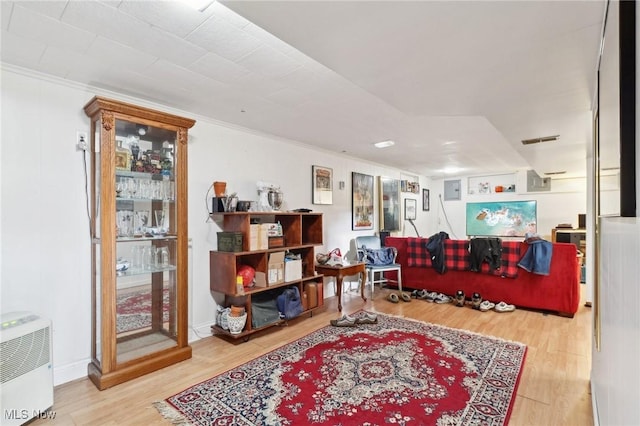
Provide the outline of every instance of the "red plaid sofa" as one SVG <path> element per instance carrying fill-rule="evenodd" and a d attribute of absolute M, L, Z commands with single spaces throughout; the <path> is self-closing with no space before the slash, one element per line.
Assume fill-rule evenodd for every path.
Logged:
<path fill-rule="evenodd" d="M 480 271 L 476 272 L 469 270 L 468 240 L 444 240 L 444 246 L 446 273 L 440 274 L 431 267 L 431 261 L 425 247 L 428 238 L 396 237 L 386 237 L 386 245 L 395 247 L 398 251 L 396 261 L 402 265 L 402 277 L 403 289 L 424 289 L 454 295 L 457 290 L 463 290 L 469 299 L 474 292 L 479 292 L 483 299 L 496 303 L 501 301 L 521 307 L 549 311 L 564 316 L 572 317 L 577 311 L 580 299 L 579 267 L 575 245 L 567 243 L 554 243 L 549 275 L 538 275 L 517 267 L 517 263 L 529 247 L 525 242 L 502 240 L 502 263 L 501 268 L 491 271 L 487 262 L 483 262 Z"/>

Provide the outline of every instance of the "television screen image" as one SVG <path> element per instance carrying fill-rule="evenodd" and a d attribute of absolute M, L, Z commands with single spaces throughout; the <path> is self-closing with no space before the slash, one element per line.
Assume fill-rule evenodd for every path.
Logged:
<path fill-rule="evenodd" d="M 537 233 L 537 201 L 506 201 L 504 202 L 488 202 L 466 203 L 466 235 L 473 236 L 512 237 L 524 237 L 526 233 Z"/>

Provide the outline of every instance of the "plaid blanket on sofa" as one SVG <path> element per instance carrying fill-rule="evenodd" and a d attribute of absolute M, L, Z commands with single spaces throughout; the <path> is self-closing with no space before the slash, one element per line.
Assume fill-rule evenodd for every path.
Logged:
<path fill-rule="evenodd" d="M 457 270 L 461 271 L 465 270 L 469 270 L 470 266 L 469 253 L 469 240 L 453 240 L 449 239 L 444 241 L 445 260 L 446 270 Z"/>
<path fill-rule="evenodd" d="M 486 262 L 482 262 L 480 272 L 483 273 L 487 273 L 508 278 L 516 278 L 518 273 L 517 263 L 520 259 L 520 251 L 521 241 L 504 241 L 503 239 L 502 243 L 501 267 L 491 272 L 489 264 Z"/>
<path fill-rule="evenodd" d="M 429 252 L 427 251 L 426 246 L 428 240 L 427 238 L 423 238 L 407 237 L 407 266 L 412 267 L 430 267 L 432 266 Z"/>

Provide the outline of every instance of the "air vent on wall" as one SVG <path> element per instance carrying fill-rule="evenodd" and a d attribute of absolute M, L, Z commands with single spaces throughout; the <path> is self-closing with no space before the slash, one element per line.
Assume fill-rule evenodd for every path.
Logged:
<path fill-rule="evenodd" d="M 552 172 L 546 172 L 543 174 L 549 176 L 554 175 L 561 175 L 566 173 L 566 171 L 556 171 Z"/>
<path fill-rule="evenodd" d="M 560 135 L 552 135 L 554 136 L 549 136 L 530 139 L 523 140 L 521 141 L 523 145 L 537 144 L 538 143 L 555 141 L 559 140 Z"/>
<path fill-rule="evenodd" d="M 551 187 L 551 178 L 542 178 L 533 170 L 527 170 L 527 192 L 539 192 L 550 191 Z"/>

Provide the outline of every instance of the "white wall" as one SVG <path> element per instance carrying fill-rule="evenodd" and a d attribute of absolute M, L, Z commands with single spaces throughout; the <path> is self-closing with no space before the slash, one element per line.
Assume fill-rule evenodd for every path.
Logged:
<path fill-rule="evenodd" d="M 22 310 L 32 311 L 53 320 L 54 382 L 59 384 L 85 375 L 90 356 L 91 260 L 82 153 L 75 150 L 76 131 L 90 132 L 90 122 L 83 112 L 83 106 L 96 94 L 123 100 L 196 119 L 197 123 L 189 133 L 189 235 L 191 239 L 189 324 L 192 340 L 209 334 L 209 325 L 214 322 L 215 301 L 209 290 L 209 250 L 216 248 L 217 225 L 207 220 L 206 193 L 214 180 L 228 181 L 227 190 L 238 192 L 241 199 L 257 199 L 256 181 L 263 180 L 280 184 L 285 196 L 284 209 L 306 207 L 324 213 L 324 250 L 340 247 L 346 253 L 354 236 L 374 234 L 374 231 L 351 231 L 351 171 L 377 176 L 381 175 L 400 179 L 406 172 L 310 148 L 301 144 L 255 133 L 164 106 L 11 68 L 2 68 L 2 82 L 0 222 L 1 248 L 0 313 Z M 311 204 L 311 168 L 314 164 L 334 168 L 334 205 L 315 206 Z M 422 228 L 430 213 L 422 212 L 420 195 L 408 194 L 419 200 L 417 225 Z M 399 234 L 415 235 L 410 226 Z M 338 181 L 345 181 L 345 190 L 338 190 Z M 421 187 L 429 184 L 428 178 L 420 178 Z M 328 284 L 325 294 L 331 295 L 334 286 Z"/>
<path fill-rule="evenodd" d="M 537 201 L 537 233 L 550 240 L 551 236 L 551 230 L 561 223 L 570 223 L 574 227 L 578 227 L 578 214 L 583 214 L 587 212 L 586 195 L 586 178 L 581 178 L 552 181 L 551 192 L 526 192 L 526 185 L 522 183 L 522 172 L 513 172 L 516 185 L 516 193 L 500 193 L 478 194 L 476 190 L 474 194 L 469 194 L 469 181 L 474 182 L 478 180 L 478 176 L 463 176 L 432 180 L 432 210 L 435 210 L 435 215 L 431 215 L 429 224 L 430 234 L 434 230 L 444 230 L 453 238 L 466 239 L 466 202 L 520 201 L 533 200 Z M 444 201 L 444 180 L 461 180 L 461 200 Z"/>

